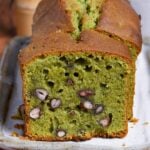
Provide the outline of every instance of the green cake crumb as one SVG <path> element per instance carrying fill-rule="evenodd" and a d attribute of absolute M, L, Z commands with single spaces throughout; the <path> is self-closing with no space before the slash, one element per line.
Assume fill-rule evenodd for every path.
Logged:
<path fill-rule="evenodd" d="M 25 70 L 25 81 L 24 81 L 26 100 L 26 104 L 29 108 L 28 117 L 30 117 L 30 125 L 29 129 L 34 136 L 48 136 L 53 137 L 57 136 L 61 137 L 65 136 L 74 135 L 83 136 L 88 133 L 104 133 L 110 134 L 117 133 L 121 131 L 126 129 L 127 118 L 126 117 L 126 86 L 127 88 L 126 81 L 130 79 L 128 79 L 130 71 L 126 62 L 123 61 L 123 59 L 115 57 L 103 55 L 102 56 L 94 54 L 78 53 L 59 56 L 53 55 L 35 59 L 32 63 L 28 64 Z"/>
<path fill-rule="evenodd" d="M 101 8 L 104 1 L 105 0 L 66 0 L 65 2 L 66 6 L 66 10 L 70 12 L 71 16 L 71 21 L 74 28 L 74 32 L 73 30 L 72 35 L 75 39 L 79 38 L 81 32 L 87 29 L 91 29 L 95 28 L 100 17 L 101 13 Z"/>

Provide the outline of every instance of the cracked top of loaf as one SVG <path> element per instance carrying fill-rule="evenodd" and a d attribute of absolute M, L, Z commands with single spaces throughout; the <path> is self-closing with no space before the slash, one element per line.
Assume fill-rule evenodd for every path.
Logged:
<path fill-rule="evenodd" d="M 98 0 L 93 1 L 87 0 L 89 1 L 79 0 L 81 2 L 78 2 L 75 0 L 70 1 L 66 0 L 42 0 L 38 7 L 34 17 L 33 30 L 32 43 L 28 47 L 21 51 L 20 58 L 22 65 L 27 63 L 36 57 L 42 55 L 46 55 L 49 53 L 56 53 L 60 52 L 62 53 L 82 51 L 89 51 L 102 52 L 110 54 L 119 56 L 125 58 L 130 61 L 131 60 L 131 56 L 128 45 L 131 45 L 131 47 L 135 47 L 138 54 L 140 51 L 142 42 L 141 37 L 140 21 L 139 17 L 136 13 L 132 8 L 127 0 Z"/>

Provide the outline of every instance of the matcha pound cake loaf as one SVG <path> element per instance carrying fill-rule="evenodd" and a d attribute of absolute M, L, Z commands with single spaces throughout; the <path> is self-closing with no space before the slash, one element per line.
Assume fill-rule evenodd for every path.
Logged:
<path fill-rule="evenodd" d="M 134 90 L 134 77 L 135 67 L 134 62 L 140 49 L 140 28 L 136 13 L 132 9 L 129 3 L 124 0 L 117 0 L 118 4 L 114 2 L 114 12 L 119 11 L 117 4 L 122 8 L 125 3 L 129 11 L 133 13 L 124 19 L 131 21 L 127 23 L 124 20 L 120 22 L 120 27 L 126 26 L 126 29 L 122 28 L 122 35 L 126 31 L 126 37 L 115 34 L 110 33 L 102 29 L 100 23 L 103 17 L 107 20 L 103 15 L 104 11 L 107 14 L 103 9 L 107 6 L 111 6 L 108 0 L 52 0 L 43 0 L 40 4 L 34 17 L 33 31 L 33 35 L 31 44 L 20 52 L 19 57 L 23 82 L 23 97 L 25 105 L 25 135 L 33 140 L 59 141 L 74 140 L 76 141 L 89 139 L 93 137 L 116 137 L 120 138 L 126 136 L 128 129 L 128 120 L 132 115 L 132 109 Z M 132 31 L 131 40 L 127 38 L 130 30 Z M 135 35 L 139 42 L 134 42 Z M 109 18 L 111 23 L 114 21 Z M 134 22 L 133 18 L 137 19 Z M 134 50 L 134 56 L 132 55 Z M 135 28 L 138 30 L 133 30 Z"/>

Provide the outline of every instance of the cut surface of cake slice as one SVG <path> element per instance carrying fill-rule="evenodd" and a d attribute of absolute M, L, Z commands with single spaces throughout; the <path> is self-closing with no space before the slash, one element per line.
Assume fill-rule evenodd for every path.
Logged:
<path fill-rule="evenodd" d="M 130 81 L 130 77 L 132 70 L 132 65 L 130 56 L 127 50 L 127 47 L 112 39 L 95 31 L 86 31 L 81 36 L 82 42 L 75 43 L 69 34 L 59 32 L 50 36 L 52 38 L 41 39 L 38 44 L 33 42 L 26 51 L 23 51 L 20 57 L 22 63 L 24 94 L 26 117 L 25 134 L 32 139 L 41 140 L 81 140 L 88 139 L 92 137 L 102 136 L 103 137 L 122 137 L 126 135 L 127 131 L 127 122 L 128 124 L 127 113 L 128 85 Z"/>

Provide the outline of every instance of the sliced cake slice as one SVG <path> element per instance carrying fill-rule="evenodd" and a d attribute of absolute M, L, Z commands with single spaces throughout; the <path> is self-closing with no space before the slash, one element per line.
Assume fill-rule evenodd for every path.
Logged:
<path fill-rule="evenodd" d="M 81 36 L 81 42 L 76 43 L 70 34 L 62 32 L 54 33 L 47 38 L 40 39 L 39 41 L 34 42 L 21 52 L 20 57 L 21 67 L 23 79 L 23 93 L 25 105 L 25 135 L 32 139 L 39 140 L 84 140 L 93 137 L 124 137 L 127 133 L 127 126 L 128 122 L 127 115 L 128 85 L 130 82 L 130 76 L 132 72 L 132 65 L 130 56 L 126 46 L 117 41 L 95 31 L 90 30 L 82 33 Z"/>

